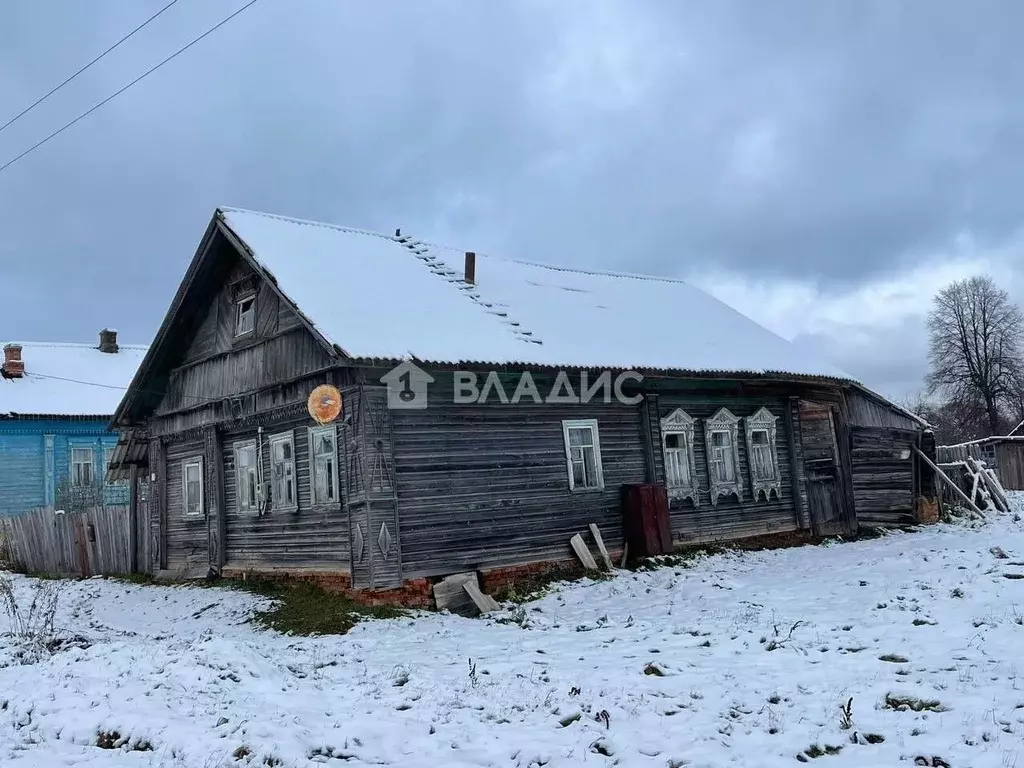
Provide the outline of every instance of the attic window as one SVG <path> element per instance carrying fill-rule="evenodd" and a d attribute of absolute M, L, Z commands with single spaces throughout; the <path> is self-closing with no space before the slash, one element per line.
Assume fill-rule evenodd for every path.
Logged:
<path fill-rule="evenodd" d="M 236 301 L 236 323 L 235 336 L 240 337 L 254 332 L 255 324 L 255 304 L 256 298 L 254 294 Z"/>

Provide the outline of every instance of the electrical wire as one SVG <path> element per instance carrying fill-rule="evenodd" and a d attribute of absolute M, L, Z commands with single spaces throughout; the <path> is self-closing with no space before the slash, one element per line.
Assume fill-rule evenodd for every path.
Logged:
<path fill-rule="evenodd" d="M 20 112 L 0 127 L 1 132 L 23 117 L 71 82 L 152 22 L 178 2 L 178 0 L 172 0 L 170 2 L 130 32 L 121 38 L 91 61 L 80 68 L 66 79 Z"/>
<path fill-rule="evenodd" d="M 0 166 L 0 172 L 5 170 L 26 156 L 76 124 L 80 121 L 99 109 L 202 40 L 255 4 L 259 0 L 250 0 L 246 4 L 222 20 L 154 66 L 125 85 L 121 88 L 23 152 Z"/>

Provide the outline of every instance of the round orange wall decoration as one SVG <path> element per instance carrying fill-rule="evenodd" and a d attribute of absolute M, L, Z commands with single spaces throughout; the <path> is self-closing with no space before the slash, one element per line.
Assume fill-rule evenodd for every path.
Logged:
<path fill-rule="evenodd" d="M 329 423 L 337 419 L 341 412 L 342 404 L 342 396 L 336 387 L 324 384 L 317 387 L 310 393 L 307 403 L 307 410 L 315 421 L 321 425 Z"/>

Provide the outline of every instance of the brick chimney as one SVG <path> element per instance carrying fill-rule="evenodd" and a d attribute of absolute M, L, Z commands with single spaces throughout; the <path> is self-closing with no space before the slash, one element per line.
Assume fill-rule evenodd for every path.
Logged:
<path fill-rule="evenodd" d="M 466 251 L 465 256 L 464 281 L 465 282 L 471 285 L 475 284 L 475 276 L 476 256 L 475 252 Z"/>
<path fill-rule="evenodd" d="M 4 378 L 21 378 L 24 374 L 24 364 L 22 360 L 22 348 L 21 344 L 9 343 L 4 346 L 4 360 L 0 372 Z"/>
<path fill-rule="evenodd" d="M 119 349 L 117 341 L 117 330 L 104 329 L 99 332 L 99 351 L 106 353 L 117 353 Z"/>

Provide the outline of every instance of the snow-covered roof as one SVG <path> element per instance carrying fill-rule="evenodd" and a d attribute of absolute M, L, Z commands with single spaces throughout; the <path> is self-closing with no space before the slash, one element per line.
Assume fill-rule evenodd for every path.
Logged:
<path fill-rule="evenodd" d="M 792 374 L 854 380 L 850 375 L 812 353 L 784 339 L 696 287 L 675 279 L 560 268 L 477 254 L 474 285 L 463 282 L 464 253 L 415 240 L 244 210 L 221 208 L 222 219 L 314 327 L 328 341 L 353 358 L 414 359 L 424 362 L 514 364 L 545 366 L 686 371 L 700 373 Z"/>
<path fill-rule="evenodd" d="M 25 372 L 23 377 L 9 379 L 0 377 L 0 418 L 8 416 L 97 416 L 110 417 L 115 411 L 145 355 L 147 346 L 120 345 L 117 353 L 100 352 L 95 345 L 72 343 L 22 342 L 0 342 L 0 349 L 7 343 L 21 344 Z"/>

